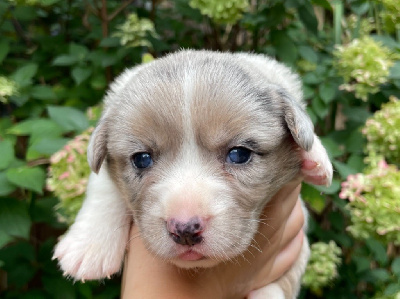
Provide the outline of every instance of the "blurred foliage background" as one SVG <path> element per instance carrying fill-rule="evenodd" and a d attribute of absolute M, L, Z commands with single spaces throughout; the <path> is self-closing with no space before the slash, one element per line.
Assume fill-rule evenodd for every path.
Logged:
<path fill-rule="evenodd" d="M 311 212 L 309 235 L 312 246 L 312 255 L 303 283 L 301 298 L 400 298 L 400 109 L 400 4 L 398 0 L 154 0 L 120 1 L 114 0 L 1 0 L 0 8 L 0 298 L 119 298 L 120 276 L 100 282 L 75 283 L 64 278 L 51 257 L 56 239 L 67 229 L 82 202 L 88 171 L 85 155 L 88 137 L 101 111 L 100 103 L 108 84 L 127 66 L 133 66 L 182 48 L 209 49 L 224 51 L 249 51 L 271 55 L 301 74 L 309 114 L 336 168 L 333 183 L 329 188 L 304 185 L 301 193 Z"/>

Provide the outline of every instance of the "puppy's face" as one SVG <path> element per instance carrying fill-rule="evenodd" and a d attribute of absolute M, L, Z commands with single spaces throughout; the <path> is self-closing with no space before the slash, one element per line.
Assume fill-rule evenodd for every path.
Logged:
<path fill-rule="evenodd" d="M 181 267 L 207 267 L 232 258 L 244 252 L 250 244 L 258 228 L 258 220 L 265 205 L 275 192 L 298 173 L 300 167 L 299 146 L 291 135 L 292 128 L 285 118 L 289 109 L 295 118 L 298 111 L 292 108 L 281 91 L 264 85 L 230 57 L 223 54 L 207 53 L 188 53 L 182 52 L 147 65 L 131 74 L 127 73 L 121 77 L 124 82 L 117 86 L 109 93 L 103 117 L 92 138 L 89 157 L 92 168 L 97 171 L 105 158 L 110 174 L 132 209 L 134 219 L 149 250 L 161 258 L 172 262 Z"/>

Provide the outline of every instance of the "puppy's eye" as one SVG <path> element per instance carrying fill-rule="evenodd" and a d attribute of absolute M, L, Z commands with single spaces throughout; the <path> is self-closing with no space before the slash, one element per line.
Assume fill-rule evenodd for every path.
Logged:
<path fill-rule="evenodd" d="M 242 147 L 233 147 L 228 153 L 226 159 L 227 162 L 233 164 L 244 164 L 250 161 L 252 153 L 252 151 L 246 148 Z"/>
<path fill-rule="evenodd" d="M 142 169 L 147 168 L 153 165 L 153 161 L 151 156 L 149 153 L 145 152 L 135 153 L 131 158 L 131 161 L 135 168 Z"/>

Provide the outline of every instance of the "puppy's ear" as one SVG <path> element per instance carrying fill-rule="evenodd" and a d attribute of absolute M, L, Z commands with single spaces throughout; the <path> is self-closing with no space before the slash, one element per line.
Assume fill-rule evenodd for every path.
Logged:
<path fill-rule="evenodd" d="M 289 129 L 295 141 L 300 147 L 306 151 L 311 150 L 314 140 L 314 127 L 312 122 L 310 118 L 305 110 L 297 100 L 290 96 L 287 92 L 283 91 L 278 92 L 283 100 L 283 108 L 284 118 Z"/>
<path fill-rule="evenodd" d="M 97 126 L 93 132 L 91 136 L 87 151 L 87 156 L 88 162 L 90 167 L 93 172 L 98 173 L 103 162 L 106 156 L 107 150 L 107 134 L 106 123 L 104 120 L 100 120 Z"/>

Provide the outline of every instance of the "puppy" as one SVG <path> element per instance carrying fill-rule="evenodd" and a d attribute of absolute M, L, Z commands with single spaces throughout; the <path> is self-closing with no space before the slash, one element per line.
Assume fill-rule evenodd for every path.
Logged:
<path fill-rule="evenodd" d="M 149 63 L 127 70 L 115 80 L 105 98 L 105 108 L 88 146 L 88 161 L 92 171 L 87 190 L 87 196 L 74 224 L 57 246 L 54 254 L 65 274 L 81 280 L 100 279 L 119 271 L 124 256 L 131 220 L 138 226 L 147 248 L 157 257 L 183 268 L 210 267 L 239 256 L 249 248 L 258 229 L 259 219 L 263 209 L 273 195 L 302 171 L 308 182 L 329 185 L 332 178 L 332 167 L 325 150 L 313 131 L 313 125 L 304 109 L 300 79 L 285 66 L 265 56 L 250 54 L 233 54 L 202 51 L 181 51 Z M 301 277 L 308 259 L 309 247 L 305 239 L 301 255 L 291 270 L 276 282 L 251 293 L 251 298 L 296 298 L 299 289 Z"/>

